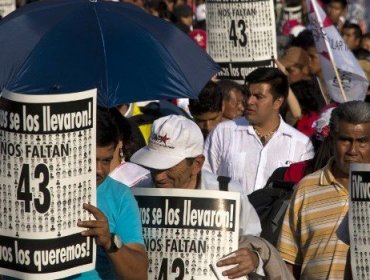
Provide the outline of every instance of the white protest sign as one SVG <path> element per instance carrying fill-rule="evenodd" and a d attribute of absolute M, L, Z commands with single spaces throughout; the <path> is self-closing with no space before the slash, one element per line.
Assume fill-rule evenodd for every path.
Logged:
<path fill-rule="evenodd" d="M 222 71 L 217 74 L 220 79 L 231 79 L 243 83 L 245 78 L 250 72 L 259 67 L 273 67 L 273 62 L 272 57 L 277 57 L 276 44 L 276 27 L 273 0 L 209 0 L 206 2 L 207 22 L 207 50 L 210 56 L 221 66 Z"/>
<path fill-rule="evenodd" d="M 370 164 L 351 164 L 350 179 L 350 191 L 349 224 L 351 251 L 351 262 L 353 279 L 368 279 L 370 274 L 370 197 Z"/>
<path fill-rule="evenodd" d="M 188 280 L 195 279 L 199 280 L 216 279 L 209 265 L 223 256 L 237 249 L 238 242 L 240 197 L 239 193 L 215 191 L 175 189 L 133 189 L 140 209 L 144 239 L 149 258 L 149 280 L 171 279 Z"/>
<path fill-rule="evenodd" d="M 0 0 L 0 16 L 4 17 L 15 10 L 16 8 L 16 1 L 14 0 Z"/>
<path fill-rule="evenodd" d="M 96 246 L 92 238 L 80 236 L 82 229 L 77 226 L 77 220 L 88 220 L 91 216 L 81 208 L 84 201 L 96 205 L 96 169 L 95 165 L 96 149 L 96 122 L 95 118 L 96 98 L 96 89 L 91 91 L 69 94 L 47 95 L 32 95 L 18 94 L 5 91 L 0 96 L 0 206 L 0 275 L 6 275 L 23 279 L 56 279 L 94 269 Z"/>

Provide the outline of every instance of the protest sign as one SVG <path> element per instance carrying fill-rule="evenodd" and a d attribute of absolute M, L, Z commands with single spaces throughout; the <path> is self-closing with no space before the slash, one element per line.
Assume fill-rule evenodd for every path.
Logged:
<path fill-rule="evenodd" d="M 15 10 L 16 8 L 16 1 L 14 0 L 0 0 L 0 16 L 4 17 Z"/>
<path fill-rule="evenodd" d="M 96 206 L 96 176 L 95 159 L 96 155 L 95 126 L 96 90 L 78 93 L 51 95 L 25 95 L 4 91 L 0 96 L 0 199 L 1 203 L 0 228 L 0 274 L 25 279 L 55 279 L 94 269 L 96 246 L 92 238 L 80 236 L 81 229 L 77 225 L 78 220 L 87 220 L 91 218 L 87 211 L 82 210 L 82 204 L 86 201 Z"/>
<path fill-rule="evenodd" d="M 367 77 L 350 49 L 349 50 L 336 28 L 320 6 L 316 0 L 307 0 L 307 5 L 309 8 L 309 18 L 317 52 L 319 56 L 322 71 L 326 86 L 331 99 L 340 103 L 353 100 L 364 100 L 367 93 L 368 85 Z"/>
<path fill-rule="evenodd" d="M 370 223 L 369 219 L 370 215 L 370 164 L 351 164 L 350 181 L 350 194 L 349 217 L 350 245 L 351 243 L 351 262 L 353 279 L 370 279 L 369 275 L 370 267 Z"/>
<path fill-rule="evenodd" d="M 222 71 L 218 73 L 218 78 L 223 79 L 231 79 L 243 83 L 246 76 L 257 67 L 268 67 L 274 65 L 272 58 L 277 56 L 276 49 L 276 33 L 274 7 L 273 0 L 210 0 L 206 2 L 207 38 L 207 50 L 209 54 L 221 67 Z"/>
<path fill-rule="evenodd" d="M 142 189 L 138 188 L 133 190 L 139 206 L 143 228 L 144 239 L 149 258 L 149 279 L 163 280 L 168 279 L 188 280 L 193 279 L 201 280 L 216 279 L 209 265 L 223 256 L 237 249 L 239 225 L 240 194 L 231 192 L 175 189 Z"/>

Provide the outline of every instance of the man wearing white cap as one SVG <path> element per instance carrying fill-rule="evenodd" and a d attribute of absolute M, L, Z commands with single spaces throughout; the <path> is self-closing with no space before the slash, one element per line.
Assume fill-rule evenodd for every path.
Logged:
<path fill-rule="evenodd" d="M 133 154 L 130 161 L 150 169 L 155 186 L 162 188 L 178 188 L 197 189 L 220 190 L 220 183 L 217 176 L 208 172 L 201 172 L 204 161 L 203 150 L 204 141 L 200 128 L 192 121 L 182 116 L 171 115 L 157 119 L 153 124 L 152 129 L 148 145 Z M 258 216 L 253 207 L 249 202 L 247 196 L 242 196 L 242 216 L 241 223 L 242 235 L 259 235 L 261 231 L 260 222 Z M 241 192 L 241 185 L 231 180 L 228 184 L 228 191 Z"/>
<path fill-rule="evenodd" d="M 201 172 L 202 167 L 205 159 L 203 155 L 203 146 L 204 142 L 202 133 L 198 126 L 192 121 L 182 116 L 170 115 L 156 120 L 153 124 L 151 133 L 148 145 L 138 151 L 131 157 L 131 161 L 150 169 L 154 183 L 156 187 L 165 188 L 203 189 L 214 190 L 220 190 L 220 185 L 217 176 L 207 172 Z M 235 256 L 230 258 L 219 265 L 239 264 L 236 268 L 229 271 L 228 276 L 239 277 L 254 272 L 260 274 L 264 274 L 262 266 L 264 261 L 254 252 L 246 248 L 241 248 L 235 252 Z M 253 207 L 248 200 L 247 195 L 241 195 L 241 204 L 240 235 L 259 235 L 261 230 L 259 219 Z M 228 190 L 231 191 L 241 192 L 241 186 L 233 180 L 228 183 Z"/>

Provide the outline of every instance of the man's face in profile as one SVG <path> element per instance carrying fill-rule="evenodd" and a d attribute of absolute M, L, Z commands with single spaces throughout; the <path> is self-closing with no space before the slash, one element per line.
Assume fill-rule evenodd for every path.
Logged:
<path fill-rule="evenodd" d="M 96 153 L 96 181 L 98 187 L 110 173 L 110 168 L 111 162 L 113 158 L 115 150 L 115 146 L 116 145 L 112 144 L 108 146 L 97 146 Z"/>
<path fill-rule="evenodd" d="M 201 130 L 205 140 L 206 138 L 213 128 L 214 129 L 222 120 L 222 111 L 218 111 L 220 112 L 207 112 L 197 115 L 193 115 L 194 122 L 198 125 Z"/>

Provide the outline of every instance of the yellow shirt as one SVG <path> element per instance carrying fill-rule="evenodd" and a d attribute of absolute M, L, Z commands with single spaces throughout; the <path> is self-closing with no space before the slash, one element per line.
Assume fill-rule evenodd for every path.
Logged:
<path fill-rule="evenodd" d="M 343 279 L 346 261 L 347 252 L 349 247 L 337 238 L 336 231 L 348 209 L 348 191 L 340 183 L 336 181 L 330 170 L 333 160 L 331 160 L 324 168 L 303 178 L 298 184 L 293 195 L 285 216 L 281 234 L 277 246 L 283 259 L 289 263 L 301 266 L 301 279 Z"/>
<path fill-rule="evenodd" d="M 147 145 L 148 143 L 151 131 L 152 125 L 152 123 L 148 124 L 143 124 L 138 126 L 143 136 L 146 143 Z M 133 111 L 132 116 L 134 116 L 141 115 L 142 113 L 139 107 L 136 103 L 133 103 Z"/>

